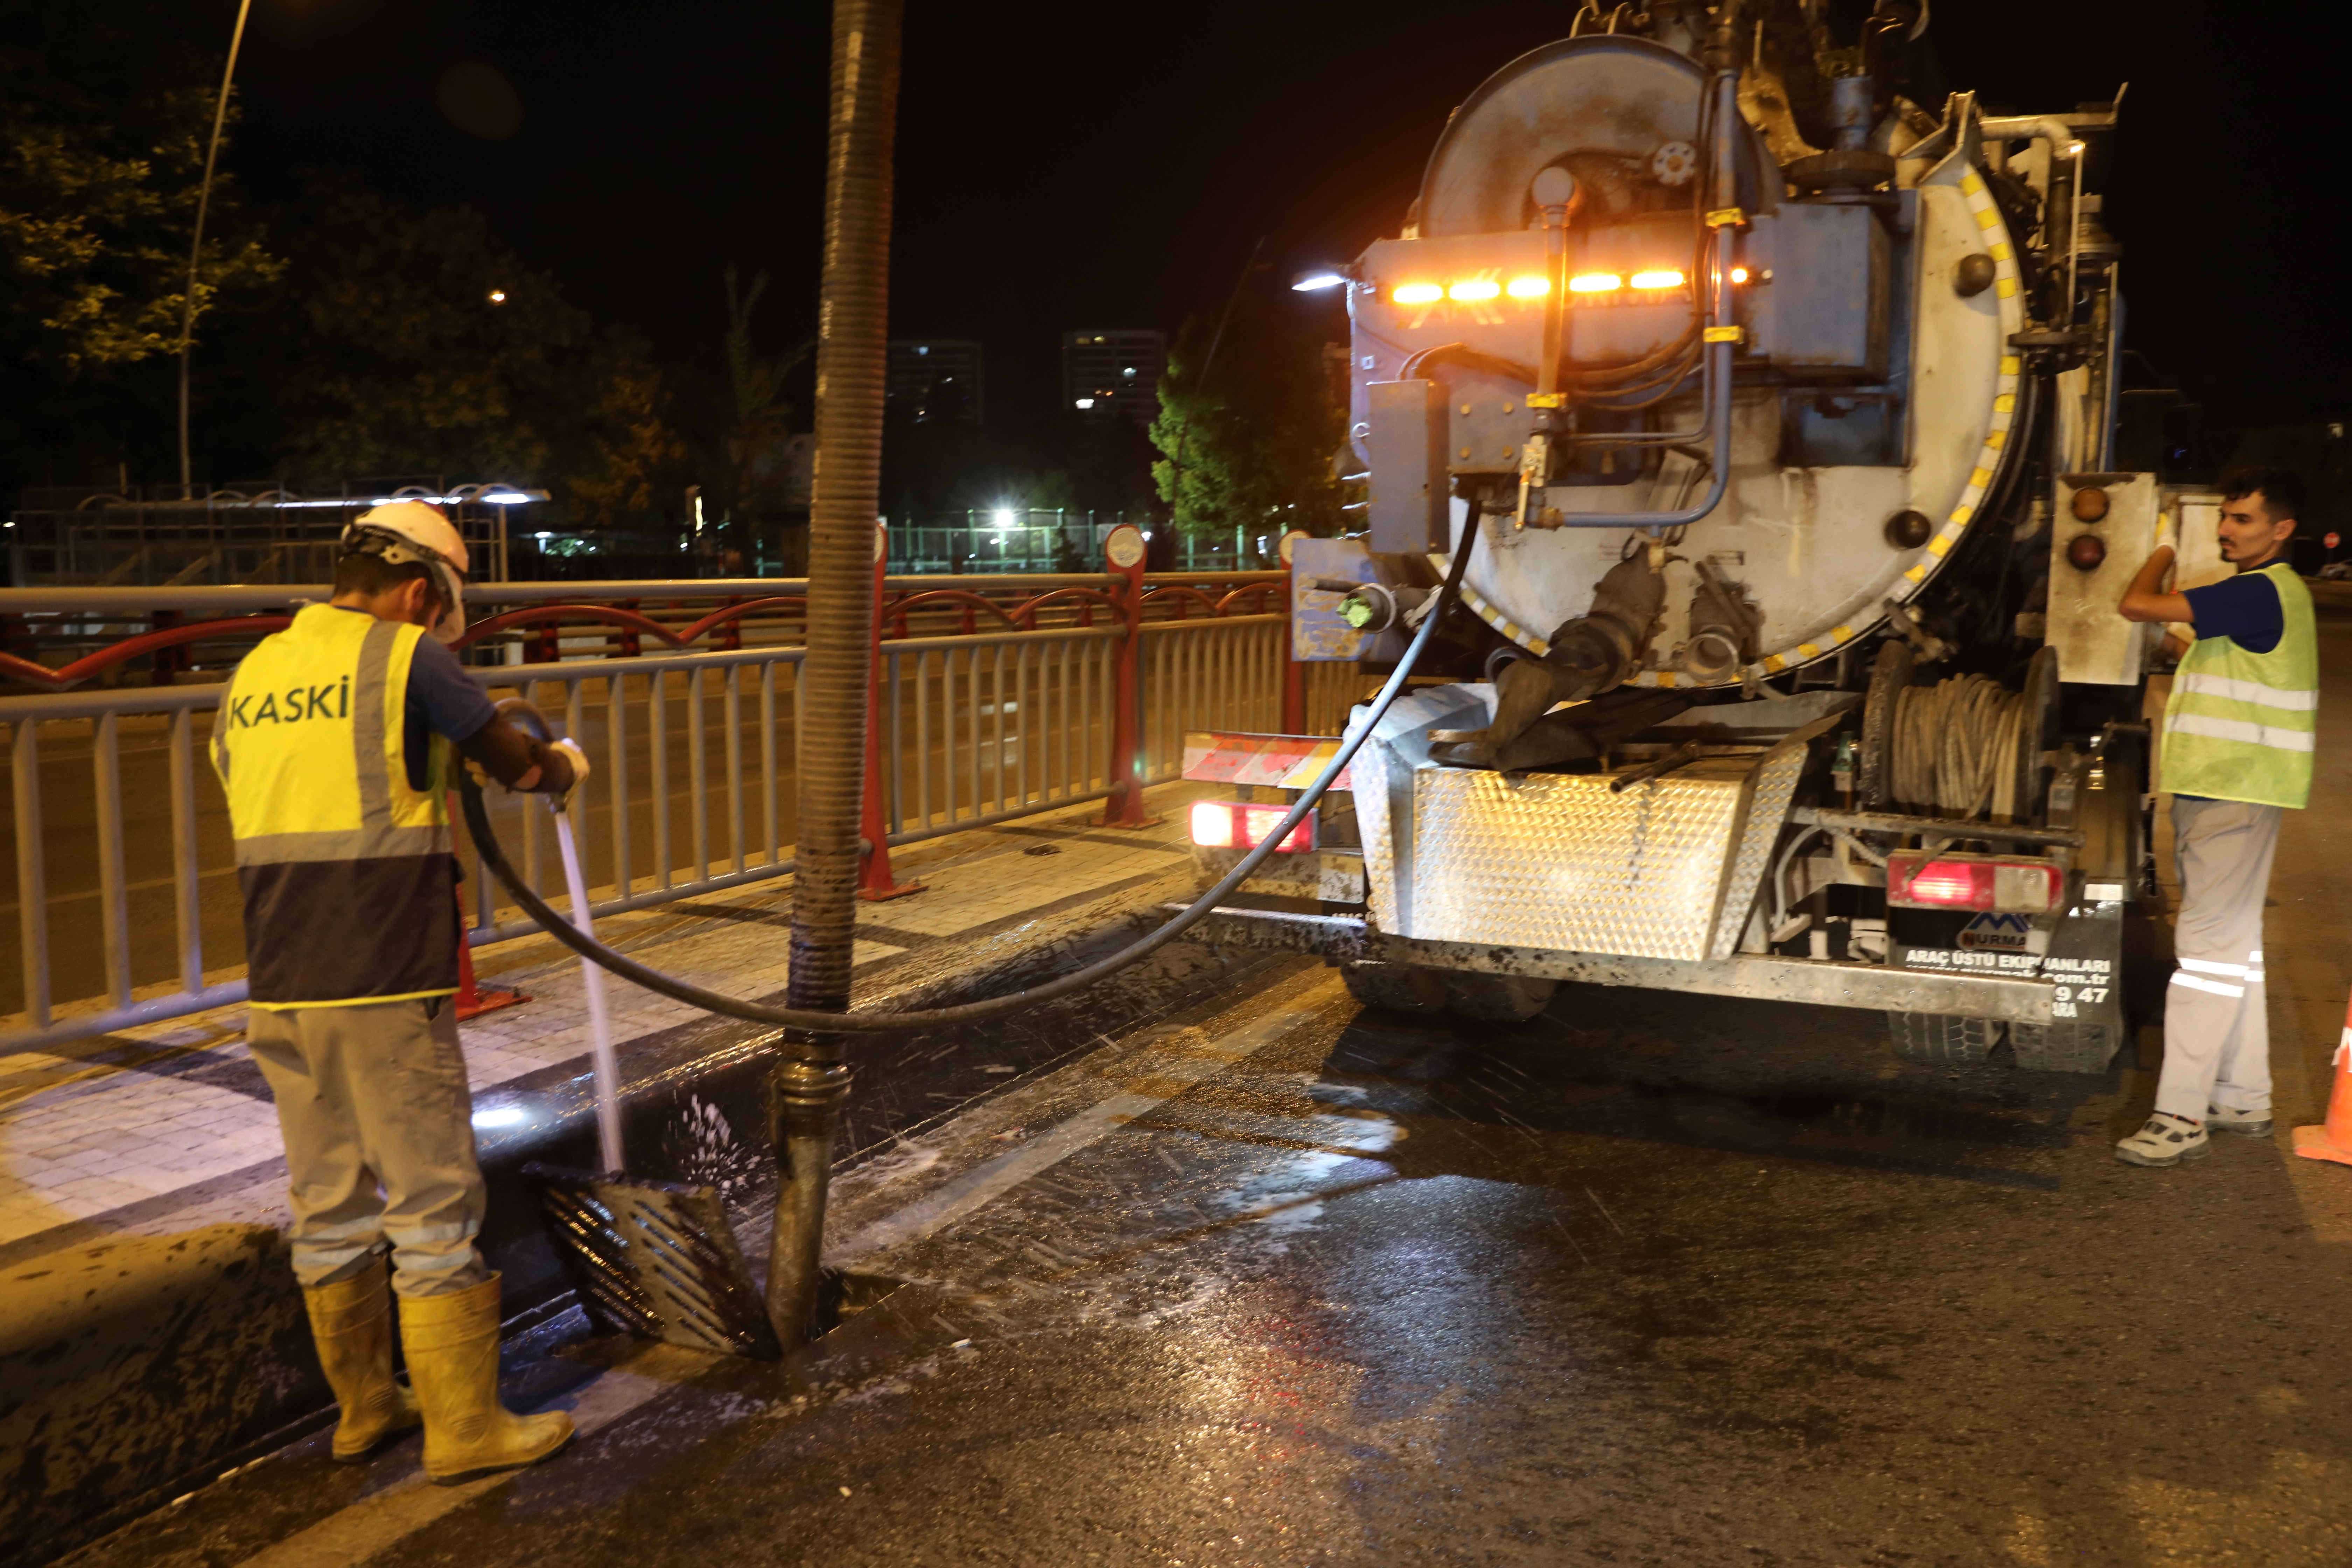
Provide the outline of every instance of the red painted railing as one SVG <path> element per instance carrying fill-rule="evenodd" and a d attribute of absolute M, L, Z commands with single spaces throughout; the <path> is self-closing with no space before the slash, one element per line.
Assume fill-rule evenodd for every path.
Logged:
<path fill-rule="evenodd" d="M 883 596 L 876 625 L 889 624 L 902 639 L 911 635 L 909 617 L 919 612 L 961 610 L 959 631 L 974 634 L 982 612 L 1010 630 L 1039 630 L 1041 611 L 1075 608 L 1077 625 L 1092 626 L 1097 612 L 1139 624 L 1160 609 L 1167 618 L 1182 619 L 1194 604 L 1212 616 L 1278 610 L 1287 603 L 1285 584 L 1251 582 L 1215 596 L 1186 584 L 1141 587 L 1142 574 L 1112 572 L 1108 591 L 1066 584 L 1011 603 L 966 587 L 905 589 Z M 637 657 L 648 641 L 681 651 L 715 636 L 717 647 L 733 651 L 742 647 L 742 623 L 751 616 L 805 617 L 806 599 L 802 594 L 746 599 L 733 595 L 720 607 L 678 627 L 643 612 L 640 601 L 537 605 L 497 613 L 472 623 L 454 646 L 461 650 L 507 634 L 536 628 L 525 644 L 527 663 L 558 663 L 562 654 L 562 627 L 587 625 L 614 628 L 614 655 Z M 161 678 L 188 668 L 183 649 L 205 641 L 256 638 L 284 628 L 292 617 L 270 614 L 231 616 L 176 624 L 178 611 L 157 612 L 157 629 L 106 646 L 58 668 L 0 651 L 0 679 L 60 692 L 134 660 L 154 656 Z M 671 606 L 680 607 L 694 596 L 683 594 Z"/>

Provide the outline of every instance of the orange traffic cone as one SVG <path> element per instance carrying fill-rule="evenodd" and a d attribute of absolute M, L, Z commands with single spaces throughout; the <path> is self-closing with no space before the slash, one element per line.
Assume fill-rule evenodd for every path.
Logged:
<path fill-rule="evenodd" d="M 2298 1127 L 2293 1132 L 2294 1152 L 2300 1156 L 2352 1165 L 2352 1005 L 2347 1005 L 2347 1024 L 2333 1060 L 2336 1072 L 2326 1121 L 2323 1125 Z"/>

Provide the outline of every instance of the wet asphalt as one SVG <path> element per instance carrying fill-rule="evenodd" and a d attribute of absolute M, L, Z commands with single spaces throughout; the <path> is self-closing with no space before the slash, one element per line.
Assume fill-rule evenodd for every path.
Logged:
<path fill-rule="evenodd" d="M 886 1146 L 840 1178 L 829 1249 L 845 1266 L 909 1282 L 783 1368 L 599 1337 L 574 1313 L 510 1349 L 510 1402 L 573 1405 L 588 1429 L 567 1455 L 520 1476 L 450 1489 L 418 1486 L 414 1438 L 362 1467 L 334 1467 L 316 1437 L 134 1524 L 73 1559 L 79 1564 L 726 1564 L 1821 1563 L 2352 1563 L 2351 1171 L 2293 1164 L 2277 1141 L 2226 1139 L 2199 1165 L 2153 1173 L 2110 1157 L 2152 1097 L 2154 1033 L 2099 1078 L 1898 1062 L 1875 1014 L 1570 986 L 1538 1020 L 1509 1027 L 1359 1010 L 1328 969 L 1283 960 Z"/>

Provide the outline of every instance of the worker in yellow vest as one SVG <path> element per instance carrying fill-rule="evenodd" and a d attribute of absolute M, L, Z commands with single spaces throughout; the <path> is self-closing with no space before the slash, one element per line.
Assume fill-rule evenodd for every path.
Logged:
<path fill-rule="evenodd" d="M 475 1246 L 487 1207 L 455 1015 L 460 931 L 446 801 L 454 748 L 509 787 L 562 795 L 589 770 L 571 742 L 544 745 L 506 721 L 446 646 L 463 629 L 464 541 L 437 509 L 417 500 L 376 506 L 344 531 L 331 602 L 308 606 L 240 663 L 219 706 L 211 753 L 227 796 L 243 902 L 249 979 L 248 1042 L 278 1106 L 289 1173 L 292 1259 L 323 1367 L 341 1407 L 332 1454 L 348 1462 L 422 1423 L 426 1473 L 444 1484 L 544 1458 L 568 1441 L 572 1422 L 561 1412 L 516 1417 L 497 1403 L 499 1283 Z M 394 1380 L 390 1286 L 400 1300 L 400 1329 L 413 1390 Z"/>
<path fill-rule="evenodd" d="M 2315 756 L 2318 668 L 2313 600 L 2286 557 L 2302 500 L 2300 481 L 2289 470 L 2264 468 L 2226 477 L 2219 531 L 2221 553 L 2236 567 L 2231 578 L 2177 594 L 2161 591 L 2175 552 L 2158 547 L 2125 595 L 2119 609 L 2126 619 L 2186 626 L 2194 637 L 2175 674 L 2161 732 L 2160 790 L 2170 793 L 2181 903 L 2174 931 L 2177 965 L 2167 991 L 2165 1051 L 2154 1112 L 2140 1131 L 2116 1144 L 2120 1161 L 2163 1168 L 2207 1154 L 2209 1130 L 2266 1138 L 2273 1127 L 2263 946 L 2263 913 L 2283 809 L 2306 805 Z"/>

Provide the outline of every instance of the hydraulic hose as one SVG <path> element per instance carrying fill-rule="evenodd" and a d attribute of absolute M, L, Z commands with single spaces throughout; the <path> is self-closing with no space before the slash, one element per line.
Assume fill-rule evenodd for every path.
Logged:
<path fill-rule="evenodd" d="M 835 1012 L 763 1005 L 714 992 L 661 973 L 580 931 L 516 874 L 495 837 L 478 783 L 461 770 L 463 812 L 482 865 L 545 931 L 580 955 L 639 985 L 709 1012 L 818 1034 L 907 1032 L 974 1023 L 1003 1016 L 1087 988 L 1173 942 L 1213 910 L 1259 867 L 1318 805 L 1402 690 L 1444 616 L 1456 601 L 1480 525 L 1480 508 L 1473 501 L 1441 594 L 1397 665 L 1360 721 L 1351 726 L 1334 756 L 1282 819 L 1235 867 L 1192 905 L 1136 943 L 1063 977 L 1003 995 L 947 1007 L 903 1012 Z"/>

